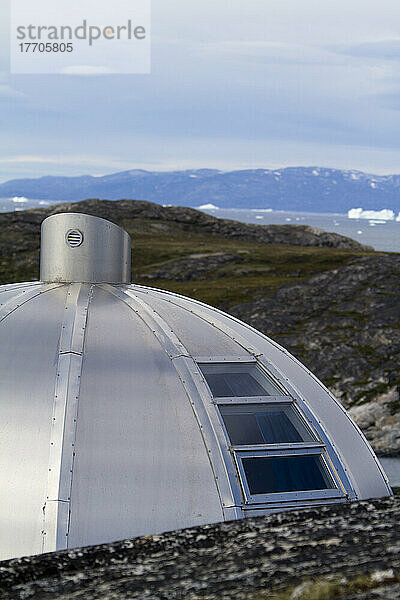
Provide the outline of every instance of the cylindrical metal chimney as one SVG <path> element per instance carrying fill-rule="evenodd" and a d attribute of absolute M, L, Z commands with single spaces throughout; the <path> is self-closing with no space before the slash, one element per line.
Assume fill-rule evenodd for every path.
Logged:
<path fill-rule="evenodd" d="M 43 221 L 41 229 L 41 243 L 40 280 L 46 282 L 77 282 L 100 283 L 130 283 L 131 267 L 131 239 L 127 232 L 118 226 L 104 219 L 80 213 L 61 213 L 50 216 Z"/>

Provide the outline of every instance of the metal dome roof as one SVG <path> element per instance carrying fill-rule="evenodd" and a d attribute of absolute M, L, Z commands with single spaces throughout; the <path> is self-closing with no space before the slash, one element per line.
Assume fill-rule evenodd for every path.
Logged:
<path fill-rule="evenodd" d="M 127 283 L 129 276 L 130 237 L 118 227 L 95 217 L 73 213 L 50 216 L 42 226 L 41 282 L 0 286 L 0 388 L 1 416 L 0 455 L 5 466 L 0 474 L 0 557 L 5 558 L 97 543 L 303 506 L 391 495 L 389 484 L 374 453 L 346 411 L 318 379 L 282 347 L 239 320 L 195 300 L 164 291 Z"/>

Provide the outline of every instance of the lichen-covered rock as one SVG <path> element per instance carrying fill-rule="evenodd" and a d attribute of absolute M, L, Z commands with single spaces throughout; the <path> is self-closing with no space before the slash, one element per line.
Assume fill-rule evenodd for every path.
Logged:
<path fill-rule="evenodd" d="M 400 594 L 400 498 L 348 504 L 340 504 L 293 512 L 284 512 L 263 517 L 206 526 L 108 544 L 13 560 L 0 563 L 0 587 L 2 600 L 169 600 L 173 599 L 234 600 L 292 600 L 328 599 L 345 598 L 349 600 L 394 600 Z M 314 595 L 323 589 L 325 595 Z"/>
<path fill-rule="evenodd" d="M 350 414 L 363 431 L 373 442 L 375 450 L 379 455 L 395 455 L 400 453 L 400 412 L 396 410 L 399 403 L 399 393 L 397 388 L 392 388 L 385 394 L 378 394 L 374 400 L 363 404 L 354 406 L 349 409 Z"/>

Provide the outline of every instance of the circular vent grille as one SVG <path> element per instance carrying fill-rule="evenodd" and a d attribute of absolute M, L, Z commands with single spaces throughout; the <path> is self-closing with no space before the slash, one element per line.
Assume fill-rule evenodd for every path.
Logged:
<path fill-rule="evenodd" d="M 69 230 L 66 235 L 66 241 L 69 246 L 73 248 L 79 247 L 82 244 L 83 240 L 83 235 L 81 231 L 76 229 L 72 229 L 74 230 Z"/>

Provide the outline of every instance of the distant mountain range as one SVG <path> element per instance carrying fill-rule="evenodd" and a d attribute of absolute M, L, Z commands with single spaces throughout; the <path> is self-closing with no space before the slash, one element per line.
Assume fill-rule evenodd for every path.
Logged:
<path fill-rule="evenodd" d="M 40 178 L 13 180 L 0 184 L 0 198 L 23 197 L 51 202 L 68 201 L 79 201 L 87 198 L 118 199 L 141 199 L 165 205 L 177 205 L 195 207 L 210 203 L 222 208 L 268 208 L 294 211 L 344 213 L 351 208 L 359 207 L 378 210 L 385 208 L 400 212 L 400 175 L 376 176 L 357 171 L 350 171 L 313 167 L 291 167 L 277 170 L 256 169 L 252 170 L 238 170 L 229 172 L 207 169 L 166 172 L 153 172 L 142 170 L 133 170 L 95 177 L 87 175 L 76 177 L 45 176 Z"/>

